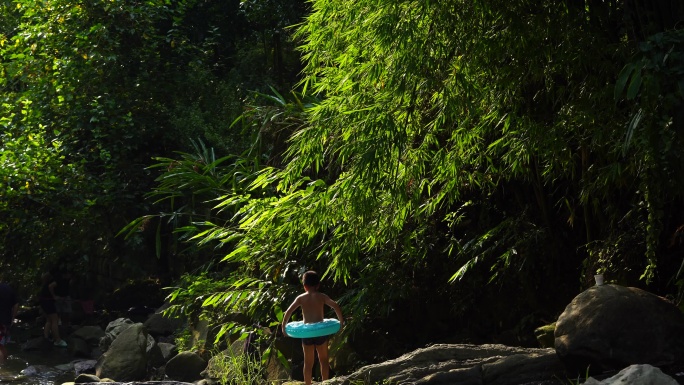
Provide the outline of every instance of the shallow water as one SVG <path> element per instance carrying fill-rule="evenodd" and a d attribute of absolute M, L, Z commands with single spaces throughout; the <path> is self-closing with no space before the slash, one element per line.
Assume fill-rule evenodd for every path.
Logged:
<path fill-rule="evenodd" d="M 21 344 L 13 341 L 6 345 L 9 355 L 6 361 L 0 364 L 0 383 L 23 385 L 50 385 L 73 381 L 75 377 L 75 373 L 73 367 L 74 360 L 64 348 L 50 348 L 45 351 L 31 352 L 21 351 Z"/>

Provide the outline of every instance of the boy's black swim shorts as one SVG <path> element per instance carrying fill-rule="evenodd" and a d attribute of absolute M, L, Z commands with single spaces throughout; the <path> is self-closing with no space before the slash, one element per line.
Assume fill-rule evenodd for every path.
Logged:
<path fill-rule="evenodd" d="M 311 345 L 318 346 L 323 344 L 326 343 L 329 338 L 329 334 L 325 336 L 316 337 L 308 338 L 303 338 L 302 340 L 302 344 L 305 345 Z"/>

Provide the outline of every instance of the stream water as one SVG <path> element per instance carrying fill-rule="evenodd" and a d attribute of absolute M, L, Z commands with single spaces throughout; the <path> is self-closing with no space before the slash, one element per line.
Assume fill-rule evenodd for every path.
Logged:
<path fill-rule="evenodd" d="M 0 363 L 0 383 L 6 384 L 46 385 L 61 384 L 65 382 L 71 382 L 76 378 L 73 364 L 76 360 L 68 353 L 67 349 L 54 347 L 47 345 L 45 349 L 34 351 L 22 351 L 22 346 L 30 337 L 24 325 L 14 325 L 13 330 L 12 339 L 6 346 L 8 353 L 8 357 L 5 361 Z"/>
<path fill-rule="evenodd" d="M 10 343 L 7 347 L 9 355 L 6 361 L 0 364 L 0 382 L 4 383 L 34 385 L 47 385 L 60 384 L 73 381 L 75 377 L 75 373 L 73 367 L 73 358 L 67 353 L 66 349 L 60 349 L 56 348 L 43 352 L 26 352 L 22 351 L 20 345 L 16 343 Z"/>

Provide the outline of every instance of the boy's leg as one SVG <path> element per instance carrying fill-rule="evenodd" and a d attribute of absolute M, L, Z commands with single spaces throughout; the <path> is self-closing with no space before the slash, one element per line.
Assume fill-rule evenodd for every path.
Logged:
<path fill-rule="evenodd" d="M 49 315 L 45 314 L 45 323 L 43 329 L 45 339 L 49 339 L 50 338 L 51 328 L 50 318 Z"/>
<path fill-rule="evenodd" d="M 47 316 L 50 323 L 50 328 L 54 342 L 58 342 L 61 341 L 59 330 L 59 317 L 57 313 L 54 313 Z"/>
<path fill-rule="evenodd" d="M 329 379 L 329 368 L 328 345 L 328 340 L 321 344 L 316 346 L 316 350 L 318 354 L 322 380 L 324 381 Z"/>
<path fill-rule="evenodd" d="M 315 351 L 316 347 L 315 345 L 307 345 L 303 343 L 302 344 L 304 356 L 304 364 L 303 373 L 304 381 L 306 385 L 311 385 Z"/>

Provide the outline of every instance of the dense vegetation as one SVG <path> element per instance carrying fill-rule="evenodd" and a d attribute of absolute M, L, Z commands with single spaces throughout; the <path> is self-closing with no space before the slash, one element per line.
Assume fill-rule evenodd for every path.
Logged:
<path fill-rule="evenodd" d="M 548 4 L 523 0 L 501 3 L 489 0 L 440 2 L 379 0 L 249 1 L 17 1 L 3 6 L 0 28 L 2 125 L 0 154 L 2 263 L 38 269 L 63 257 L 98 273 L 125 276 L 137 271 L 169 277 L 177 288 L 172 295 L 179 311 L 226 323 L 234 312 L 249 316 L 245 324 L 276 322 L 298 288 L 298 275 L 307 268 L 326 272 L 326 290 L 339 299 L 350 319 L 347 337 L 363 334 L 385 354 L 438 339 L 489 340 L 512 330 L 523 338 L 531 328 L 552 320 L 598 270 L 617 283 L 644 287 L 680 302 L 682 294 L 683 159 L 682 102 L 684 87 L 684 6 L 676 1 L 565 1 Z M 382 340 L 373 330 L 385 330 L 391 338 Z"/>
<path fill-rule="evenodd" d="M 154 244 L 149 250 L 141 236 L 125 241 L 114 237 L 130 220 L 152 209 L 142 196 L 154 187 L 154 174 L 147 169 L 153 158 L 192 148 L 191 140 L 200 138 L 227 153 L 242 153 L 252 138 L 229 124 L 242 113 L 243 100 L 253 91 L 274 86 L 289 88 L 301 66 L 284 29 L 300 19 L 305 10 L 303 2 L 219 1 L 23 1 L 4 2 L 1 7 L 0 46 L 2 53 L 1 85 L 2 163 L 0 210 L 2 214 L 0 252 L 13 271 L 25 272 L 27 267 L 46 269 L 57 262 L 77 266 L 84 265 L 108 278 L 126 279 L 138 271 L 154 266 Z M 157 256 L 167 266 L 172 253 L 165 252 Z"/>

